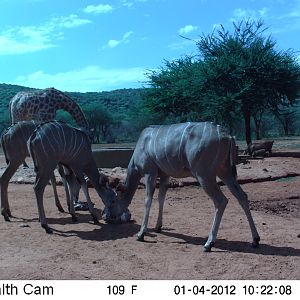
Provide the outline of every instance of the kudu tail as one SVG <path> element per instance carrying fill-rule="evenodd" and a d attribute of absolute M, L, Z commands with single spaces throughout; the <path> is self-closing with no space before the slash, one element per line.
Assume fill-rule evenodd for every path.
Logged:
<path fill-rule="evenodd" d="M 32 158 L 34 165 L 34 171 L 37 172 L 38 170 L 37 162 L 35 157 L 34 152 L 32 149 L 32 140 L 35 138 L 36 134 L 36 128 L 33 133 L 30 137 L 28 141 L 27 142 L 28 151 L 30 155 L 31 159 Z"/>
<path fill-rule="evenodd" d="M 7 156 L 6 145 L 5 139 L 5 135 L 7 131 L 6 129 L 2 134 L 1 137 L 1 144 L 3 153 L 5 157 L 6 162 L 7 166 L 9 164 L 9 160 Z"/>
<path fill-rule="evenodd" d="M 230 150 L 229 154 L 230 158 L 230 164 L 232 171 L 233 176 L 236 178 L 237 176 L 237 171 L 236 167 L 237 161 L 237 148 L 234 137 L 231 137 L 230 140 Z"/>

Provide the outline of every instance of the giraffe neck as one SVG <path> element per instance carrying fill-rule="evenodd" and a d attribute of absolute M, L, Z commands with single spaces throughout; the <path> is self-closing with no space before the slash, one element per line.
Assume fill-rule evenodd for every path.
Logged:
<path fill-rule="evenodd" d="M 89 129 L 89 125 L 87 120 L 83 112 L 77 103 L 68 96 L 65 94 L 59 91 L 58 100 L 56 103 L 56 110 L 61 109 L 67 111 L 74 119 L 77 125 L 85 129 Z"/>

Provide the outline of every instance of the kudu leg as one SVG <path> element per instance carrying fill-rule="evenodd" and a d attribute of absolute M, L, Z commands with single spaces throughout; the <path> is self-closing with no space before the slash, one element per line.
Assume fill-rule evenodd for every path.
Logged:
<path fill-rule="evenodd" d="M 60 212 L 64 212 L 64 210 L 60 203 L 57 191 L 56 183 L 56 179 L 54 173 L 53 174 L 50 179 L 54 194 L 55 202 L 56 206 Z"/>
<path fill-rule="evenodd" d="M 251 230 L 253 240 L 252 245 L 253 247 L 257 247 L 259 245 L 260 237 L 258 233 L 254 222 L 252 216 L 249 206 L 249 203 L 247 195 L 242 189 L 239 184 L 235 178 L 221 178 L 222 180 L 227 186 L 231 192 L 237 199 L 238 201 L 245 213 Z"/>
<path fill-rule="evenodd" d="M 10 180 L 22 162 L 17 163 L 13 163 L 9 162 L 7 167 L 2 175 L 0 180 L 1 190 L 1 213 L 6 221 L 10 221 L 9 217 L 12 217 L 9 205 L 8 198 L 8 185 Z"/>
<path fill-rule="evenodd" d="M 215 243 L 218 231 L 224 211 L 228 202 L 227 198 L 225 197 L 217 183 L 215 178 L 211 179 L 206 179 L 199 177 L 197 177 L 197 178 L 204 190 L 213 201 L 214 203 L 215 209 L 215 213 L 210 233 L 209 234 L 208 240 L 206 242 L 204 246 L 204 251 L 206 252 L 210 252 Z"/>
<path fill-rule="evenodd" d="M 43 202 L 43 197 L 45 188 L 49 181 L 51 177 L 52 173 L 48 173 L 50 174 L 47 176 L 39 176 L 37 173 L 36 181 L 34 186 L 34 190 L 36 197 L 39 215 L 39 219 L 42 227 L 43 228 L 45 229 L 46 233 L 51 234 L 53 233 L 52 229 L 48 226 L 45 214 Z"/>
<path fill-rule="evenodd" d="M 68 208 L 68 212 L 70 212 L 70 201 L 71 197 L 67 181 L 67 177 L 69 173 L 69 171 L 61 165 L 59 163 L 57 168 L 59 173 L 61 177 L 62 182 L 65 190 L 67 206 Z"/>
<path fill-rule="evenodd" d="M 74 202 L 76 195 L 77 190 L 76 189 L 77 186 L 75 181 L 77 180 L 72 172 L 71 173 L 67 173 L 69 174 L 65 176 L 66 182 L 66 194 L 68 194 L 69 200 L 69 207 L 68 205 L 70 215 L 72 216 L 72 220 L 73 222 L 77 222 L 78 220 L 76 215 L 74 206 Z"/>
<path fill-rule="evenodd" d="M 155 189 L 156 180 L 157 176 L 150 175 L 146 175 L 145 177 L 146 187 L 146 193 L 145 204 L 143 221 L 141 227 L 141 228 L 137 235 L 137 241 L 144 241 L 144 236 L 147 230 L 148 221 L 152 202 L 153 196 Z"/>
<path fill-rule="evenodd" d="M 88 189 L 88 185 L 86 179 L 85 179 L 83 174 L 77 174 L 78 178 L 80 182 L 81 187 L 87 201 L 88 206 L 89 210 L 90 213 L 92 217 L 95 224 L 99 224 L 99 221 L 95 213 L 91 199 L 89 195 Z M 79 188 L 78 191 L 79 193 Z M 78 196 L 78 193 L 77 194 Z"/>
<path fill-rule="evenodd" d="M 159 204 L 159 210 L 157 222 L 155 227 L 155 231 L 157 232 L 161 232 L 162 224 L 163 210 L 165 198 L 168 187 L 169 181 L 169 177 L 165 176 L 164 177 L 160 177 L 159 188 L 158 198 Z"/>

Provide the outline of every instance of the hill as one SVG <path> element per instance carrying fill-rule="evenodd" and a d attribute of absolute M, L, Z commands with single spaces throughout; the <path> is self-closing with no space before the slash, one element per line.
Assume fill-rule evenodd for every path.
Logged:
<path fill-rule="evenodd" d="M 76 92 L 65 92 L 82 107 L 88 104 L 99 104 L 110 111 L 116 113 L 125 113 L 133 106 L 140 101 L 143 89 L 122 89 L 106 92 L 88 92 L 84 93 Z M 6 114 L 7 112 L 9 102 L 12 97 L 17 93 L 21 91 L 28 90 L 34 90 L 27 87 L 17 85 L 5 84 L 0 84 L 0 110 L 2 114 Z"/>

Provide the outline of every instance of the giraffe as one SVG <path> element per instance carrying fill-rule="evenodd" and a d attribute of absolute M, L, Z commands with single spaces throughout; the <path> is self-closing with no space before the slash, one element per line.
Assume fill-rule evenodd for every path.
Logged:
<path fill-rule="evenodd" d="M 54 120 L 56 115 L 57 110 L 63 110 L 68 112 L 74 119 L 77 125 L 91 137 L 92 137 L 92 131 L 90 130 L 88 122 L 83 112 L 77 103 L 64 93 L 52 87 L 41 90 L 27 91 L 18 92 L 9 102 L 9 112 L 12 125 L 20 121 L 29 121 L 33 120 L 39 123 L 49 122 Z M 23 167 L 28 168 L 28 166 L 24 160 Z M 80 210 L 81 208 L 79 201 L 76 205 Z"/>
<path fill-rule="evenodd" d="M 40 123 L 51 121 L 55 119 L 56 114 L 57 110 L 64 110 L 68 112 L 74 119 L 79 127 L 83 129 L 89 130 L 89 125 L 85 116 L 83 112 L 77 103 L 64 93 L 54 88 L 45 88 L 47 89 L 32 91 L 25 91 L 19 92 L 10 100 L 9 107 L 9 111 L 11 119 L 11 123 L 13 124 L 19 121 L 27 121 L 34 120 Z"/>

